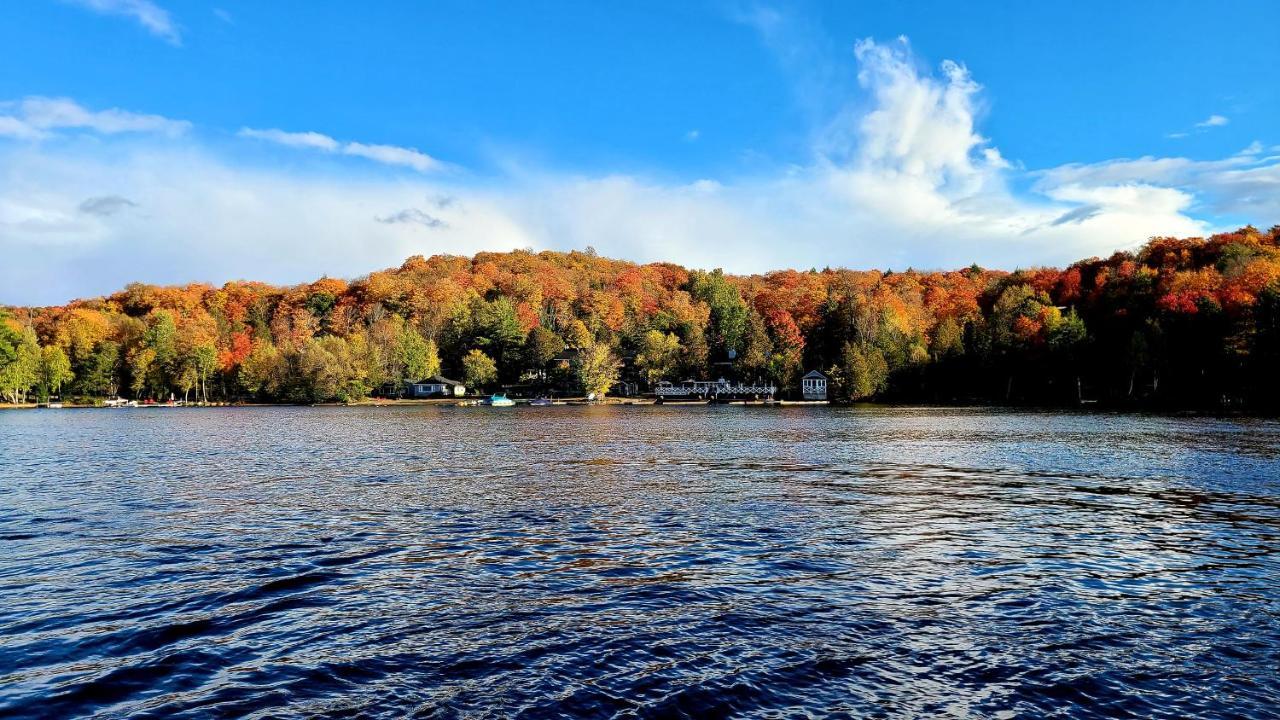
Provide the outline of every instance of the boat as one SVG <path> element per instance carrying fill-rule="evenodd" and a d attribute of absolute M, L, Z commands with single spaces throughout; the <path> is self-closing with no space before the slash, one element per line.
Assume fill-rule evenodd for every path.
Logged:
<path fill-rule="evenodd" d="M 552 400 L 548 398 L 544 397 L 541 397 L 531 400 L 529 404 L 532 406 L 550 406 L 554 404 Z"/>
<path fill-rule="evenodd" d="M 494 394 L 484 403 L 487 405 L 497 407 L 505 407 L 514 406 L 515 402 L 509 398 L 504 394 Z"/>

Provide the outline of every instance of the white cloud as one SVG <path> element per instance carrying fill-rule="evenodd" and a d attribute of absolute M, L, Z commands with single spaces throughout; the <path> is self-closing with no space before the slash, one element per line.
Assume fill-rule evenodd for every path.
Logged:
<path fill-rule="evenodd" d="M 33 96 L 16 102 L 0 103 L 0 135 L 23 140 L 37 140 L 49 137 L 52 131 L 63 129 L 83 129 L 106 135 L 125 133 L 148 133 L 178 136 L 190 129 L 190 123 L 155 115 L 134 113 L 116 108 L 99 111 L 88 110 L 71 99 Z"/>
<path fill-rule="evenodd" d="M 276 129 L 264 129 L 242 128 L 237 134 L 242 137 L 257 139 L 292 147 L 311 149 L 360 157 L 384 164 L 408 167 L 423 173 L 445 169 L 445 164 L 426 154 L 415 149 L 396 146 L 353 142 L 341 143 L 326 135 L 314 132 L 289 132 Z"/>
<path fill-rule="evenodd" d="M 30 125 L 20 118 L 11 116 L 0 115 L 0 137 L 6 137 L 24 140 L 35 140 L 44 137 L 45 133 Z"/>
<path fill-rule="evenodd" d="M 329 136 L 314 132 L 288 132 L 277 129 L 263 129 L 241 128 L 237 134 L 242 137 L 263 140 L 291 147 L 309 148 L 332 152 L 339 148 L 339 143 Z"/>
<path fill-rule="evenodd" d="M 292 284 L 324 275 L 348 277 L 400 263 L 409 255 L 507 250 L 539 244 L 485 193 L 469 191 L 460 201 L 427 200 L 455 196 L 453 189 L 424 182 L 345 178 L 245 167 L 200 147 L 176 148 L 171 145 L 128 152 L 90 152 L 64 146 L 19 146 L 0 149 L 0 253 L 7 261 L 0 272 L 0 303 L 51 303 L 112 291 L 133 280 L 164 283 L 249 278 Z M 86 198 L 117 196 L 135 204 L 107 214 L 80 211 Z M 402 208 L 427 207 L 440 224 L 430 232 L 409 213 L 398 219 Z"/>
<path fill-rule="evenodd" d="M 415 149 L 388 145 L 349 142 L 342 146 L 342 152 L 347 155 L 358 156 L 385 164 L 409 167 L 420 172 L 429 172 L 443 169 L 443 164 L 437 160 Z"/>
<path fill-rule="evenodd" d="M 1153 158 L 1121 159 L 1089 164 L 1070 164 L 1038 173 L 1034 189 L 1050 197 L 1069 201 L 1078 199 L 1074 193 L 1063 194 L 1063 188 L 1119 188 L 1141 186 L 1175 189 L 1192 199 L 1179 210 L 1194 210 L 1215 215 L 1243 215 L 1260 223 L 1269 223 L 1280 219 L 1280 158 L 1258 156 L 1250 152 L 1243 152 L 1221 160 L 1199 161 L 1186 158 Z"/>
<path fill-rule="evenodd" d="M 151 33 L 174 45 L 181 45 L 181 34 L 178 27 L 168 12 L 149 0 L 68 0 L 73 3 L 101 14 L 125 16 L 135 20 Z"/>
<path fill-rule="evenodd" d="M 699 139 L 701 134 L 700 130 L 696 129 L 691 129 L 684 134 L 685 141 L 690 142 L 694 142 Z"/>
<path fill-rule="evenodd" d="M 1062 263 L 1136 246 L 1152 235 L 1197 235 L 1216 229 L 1203 215 L 1244 215 L 1263 225 L 1280 218 L 1280 160 L 1249 149 L 1221 160 L 1145 157 L 1025 171 L 978 132 L 982 90 L 961 64 L 946 62 L 930 73 L 902 40 L 886 44 L 864 41 L 856 47 L 864 106 L 847 102 L 823 120 L 813 137 L 812 160 L 749 176 L 664 182 L 635 175 L 584 175 L 521 169 L 482 181 L 473 176 L 333 175 L 331 167 L 250 167 L 192 141 L 125 145 L 0 144 L 0 252 L 15 269 L 0 285 L 0 302 L 44 303 L 113 290 L 132 280 L 168 282 L 249 278 L 298 283 L 324 274 L 348 277 L 399 263 L 408 255 L 531 248 L 569 249 L 592 245 L 604 254 L 641 261 L 667 260 L 740 272 L 829 266 L 947 268 L 978 264 L 1009 268 Z M 410 149 L 338 141 L 326 135 L 244 128 L 241 136 L 329 154 L 350 154 L 426 171 L 440 168 L 439 161 Z M 107 203 L 113 213 L 82 212 L 86 198 L 114 198 L 137 204 Z"/>
<path fill-rule="evenodd" d="M 1207 132 L 1213 128 L 1220 127 L 1227 125 L 1231 121 L 1228 117 L 1218 114 L 1213 114 L 1201 122 L 1195 123 L 1191 131 L 1183 131 L 1173 132 L 1166 134 L 1166 138 L 1179 139 L 1190 137 L 1193 133 L 1196 134 Z"/>

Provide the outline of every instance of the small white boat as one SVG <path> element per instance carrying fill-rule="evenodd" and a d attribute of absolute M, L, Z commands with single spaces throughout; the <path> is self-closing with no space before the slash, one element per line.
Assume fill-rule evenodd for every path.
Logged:
<path fill-rule="evenodd" d="M 504 394 L 494 394 L 484 403 L 487 405 L 497 407 L 508 407 L 516 405 L 515 401 L 509 398 Z"/>

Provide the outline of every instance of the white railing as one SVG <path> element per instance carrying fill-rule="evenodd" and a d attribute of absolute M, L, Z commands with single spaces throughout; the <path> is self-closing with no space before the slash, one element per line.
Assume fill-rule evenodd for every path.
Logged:
<path fill-rule="evenodd" d="M 777 387 L 772 385 L 753 385 L 704 382 L 679 384 L 659 384 L 654 390 L 655 395 L 659 397 L 686 397 L 690 396 L 705 397 L 712 397 L 726 395 L 766 395 L 771 396 L 777 392 Z"/>

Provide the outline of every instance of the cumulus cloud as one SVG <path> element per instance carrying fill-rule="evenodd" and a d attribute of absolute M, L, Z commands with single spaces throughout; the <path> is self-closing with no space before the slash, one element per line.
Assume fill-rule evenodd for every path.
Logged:
<path fill-rule="evenodd" d="M 277 129 L 264 129 L 242 128 L 237 134 L 242 137 L 257 139 L 297 148 L 304 148 L 365 158 L 383 164 L 408 167 L 423 173 L 446 169 L 444 163 L 415 149 L 389 145 L 349 142 L 341 143 L 329 136 L 315 132 L 289 132 Z"/>
<path fill-rule="evenodd" d="M 149 0 L 68 0 L 74 4 L 104 15 L 114 15 L 128 17 L 136 21 L 152 34 L 176 46 L 181 44 L 181 34 L 177 25 L 167 11 Z"/>
<path fill-rule="evenodd" d="M 1139 190 L 1140 187 L 1180 192 L 1179 212 L 1193 208 L 1215 215 L 1243 215 L 1262 223 L 1280 219 L 1280 157 L 1259 157 L 1251 148 L 1230 157 L 1218 160 L 1142 157 L 1137 159 L 1118 159 L 1091 164 L 1069 164 L 1034 174 L 1038 177 L 1032 189 L 1054 198 L 1071 201 L 1080 199 L 1080 188 L 1110 188 L 1129 199 L 1134 192 L 1149 192 L 1143 201 L 1155 201 L 1149 191 Z M 1166 202 L 1157 206 L 1165 210 L 1173 206 Z"/>
<path fill-rule="evenodd" d="M 71 99 L 33 96 L 19 101 L 0 103 L 0 135 L 21 140 L 40 140 L 48 137 L 55 131 L 62 129 L 82 129 L 105 135 L 128 133 L 146 133 L 176 136 L 183 134 L 190 128 L 190 123 L 150 114 L 140 114 L 115 108 L 99 111 L 88 110 Z"/>

